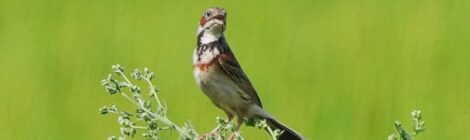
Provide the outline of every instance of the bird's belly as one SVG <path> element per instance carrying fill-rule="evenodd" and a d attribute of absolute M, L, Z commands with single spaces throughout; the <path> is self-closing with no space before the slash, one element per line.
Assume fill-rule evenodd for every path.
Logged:
<path fill-rule="evenodd" d="M 207 96 L 220 108 L 229 113 L 233 114 L 237 114 L 241 109 L 245 103 L 239 93 L 243 91 L 236 84 L 233 80 L 224 74 L 220 68 L 215 66 L 216 67 L 212 67 L 205 71 L 200 70 L 196 68 L 194 71 L 194 75 L 197 83 L 205 94 Z"/>

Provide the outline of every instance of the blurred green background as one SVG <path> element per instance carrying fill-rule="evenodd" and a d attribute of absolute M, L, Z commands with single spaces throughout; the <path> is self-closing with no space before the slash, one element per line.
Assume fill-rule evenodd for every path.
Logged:
<path fill-rule="evenodd" d="M 168 104 L 170 117 L 179 124 L 190 120 L 200 133 L 209 132 L 215 125 L 215 116 L 224 116 L 223 112 L 212 105 L 195 84 L 192 73 L 192 53 L 196 43 L 196 30 L 200 16 L 207 7 L 216 5 L 226 8 L 228 15 L 227 38 L 238 59 L 255 86 L 266 110 L 283 122 L 313 140 L 333 139 L 376 140 L 384 139 L 394 131 L 393 121 L 400 120 L 409 128 L 411 123 L 410 112 L 415 109 L 422 109 L 428 129 L 417 139 L 426 140 L 469 140 L 470 119 L 470 0 L 412 0 L 384 1 L 367 0 L 349 1 L 345 0 L 265 1 L 168 1 L 134 0 L 85 0 L 81 1 L 49 0 L 0 0 L 0 119 L 1 139 L 104 139 L 111 135 L 119 134 L 115 116 L 102 116 L 97 110 L 104 105 L 115 105 L 130 108 L 130 104 L 121 96 L 108 96 L 99 82 L 111 71 L 111 65 L 118 63 L 128 69 L 148 67 L 157 73 L 156 83 L 161 90 L 160 97 Z M 269 139 L 264 131 L 243 126 L 242 133 L 246 139 Z M 176 139 L 177 133 L 164 133 L 164 139 Z"/>

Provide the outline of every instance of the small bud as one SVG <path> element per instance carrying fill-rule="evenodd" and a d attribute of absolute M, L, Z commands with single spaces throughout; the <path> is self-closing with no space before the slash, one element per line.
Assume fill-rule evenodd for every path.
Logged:
<path fill-rule="evenodd" d="M 109 81 L 105 79 L 101 81 L 101 85 L 104 86 L 105 86 L 109 85 Z"/>
<path fill-rule="evenodd" d="M 136 131 L 134 128 L 128 127 L 121 127 L 121 132 L 126 135 L 132 137 L 135 135 Z"/>
<path fill-rule="evenodd" d="M 421 111 L 420 110 L 416 110 L 411 113 L 411 114 L 414 119 L 421 119 Z"/>
<path fill-rule="evenodd" d="M 142 74 L 140 70 L 139 69 L 135 69 L 134 72 L 131 73 L 131 77 L 137 80 L 141 80 L 141 76 Z"/>
<path fill-rule="evenodd" d="M 142 133 L 142 136 L 149 139 L 152 138 L 153 135 L 149 133 Z"/>
<path fill-rule="evenodd" d="M 144 69 L 144 73 L 149 73 L 150 72 L 148 68 L 146 66 Z"/>
<path fill-rule="evenodd" d="M 119 73 L 120 72 L 124 72 L 124 68 L 122 67 L 118 64 L 114 65 L 112 65 L 112 69 L 116 72 Z"/>
<path fill-rule="evenodd" d="M 254 122 L 254 126 L 260 129 L 263 129 L 267 127 L 267 123 L 265 119 L 255 119 Z"/>
<path fill-rule="evenodd" d="M 131 87 L 131 91 L 135 93 L 140 94 L 141 89 L 140 91 L 140 89 L 141 88 L 136 85 L 134 85 Z"/>
<path fill-rule="evenodd" d="M 153 130 L 158 129 L 158 124 L 155 122 L 150 122 L 152 123 L 148 124 L 150 130 L 151 129 Z"/>
<path fill-rule="evenodd" d="M 109 108 L 107 107 L 103 107 L 99 109 L 99 110 L 101 114 L 105 114 L 109 113 Z"/>
<path fill-rule="evenodd" d="M 274 133 L 274 137 L 275 135 L 276 137 L 281 135 L 284 131 L 278 130 L 280 129 L 275 129 L 273 133 Z"/>
<path fill-rule="evenodd" d="M 217 116 L 216 119 L 216 123 L 222 125 L 226 124 L 227 123 L 229 122 L 223 118 L 219 116 Z"/>
<path fill-rule="evenodd" d="M 389 135 L 387 140 L 397 140 L 398 138 L 399 137 L 395 134 L 390 134 L 392 135 Z"/>
<path fill-rule="evenodd" d="M 117 93 L 117 89 L 110 86 L 106 86 L 105 88 L 107 92 L 111 94 L 112 95 L 116 93 Z"/>
<path fill-rule="evenodd" d="M 115 137 L 117 136 L 111 136 L 106 139 L 108 140 L 119 140 Z"/>
<path fill-rule="evenodd" d="M 156 77 L 155 76 L 154 72 L 150 72 L 152 73 L 147 74 L 147 79 L 152 80 Z"/>

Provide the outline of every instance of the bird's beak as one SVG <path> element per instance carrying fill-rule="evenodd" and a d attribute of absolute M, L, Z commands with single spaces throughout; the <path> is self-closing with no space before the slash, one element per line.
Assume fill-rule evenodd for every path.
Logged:
<path fill-rule="evenodd" d="M 225 26 L 226 22 L 225 16 L 223 15 L 219 15 L 221 14 L 217 15 L 211 18 L 217 21 L 215 22 L 220 25 Z"/>
<path fill-rule="evenodd" d="M 222 15 L 216 15 L 218 16 L 214 16 L 213 19 L 216 19 L 221 21 L 225 23 L 225 17 Z"/>
<path fill-rule="evenodd" d="M 217 15 L 211 18 L 214 20 L 215 20 L 215 24 L 216 24 L 213 29 L 214 32 L 223 32 L 225 29 L 226 24 L 225 17 L 224 15 Z"/>

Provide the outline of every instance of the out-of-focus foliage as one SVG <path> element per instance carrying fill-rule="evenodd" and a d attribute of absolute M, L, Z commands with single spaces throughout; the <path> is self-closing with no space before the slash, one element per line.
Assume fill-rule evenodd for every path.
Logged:
<path fill-rule="evenodd" d="M 223 6 L 228 12 L 226 37 L 238 60 L 257 90 L 265 109 L 282 122 L 310 139 L 353 140 L 369 140 L 384 139 L 395 130 L 390 124 L 396 120 L 409 120 L 409 110 L 420 109 L 425 112 L 428 129 L 418 137 L 423 140 L 470 139 L 468 132 L 470 97 L 470 25 L 470 0 L 388 1 L 363 0 L 359 1 L 336 0 L 328 1 L 215 1 L 83 0 L 79 1 L 51 0 L 0 0 L 0 117 L 1 139 L 104 139 L 111 135 L 120 135 L 116 121 L 96 113 L 96 109 L 106 105 L 126 106 L 128 102 L 123 98 L 104 94 L 99 82 L 109 71 L 109 66 L 117 63 L 130 68 L 145 66 L 159 74 L 157 85 L 163 92 L 160 97 L 169 108 L 168 115 L 177 125 L 190 121 L 199 133 L 208 132 L 215 126 L 214 116 L 224 116 L 223 112 L 212 105 L 195 84 L 192 74 L 192 55 L 196 42 L 196 31 L 200 16 L 208 6 Z M 242 127 L 242 134 L 245 139 L 270 139 L 265 131 L 250 127 Z M 176 139 L 178 135 L 168 133 L 161 136 L 166 139 Z M 411 122 L 403 121 L 403 126 L 412 126 Z"/>

